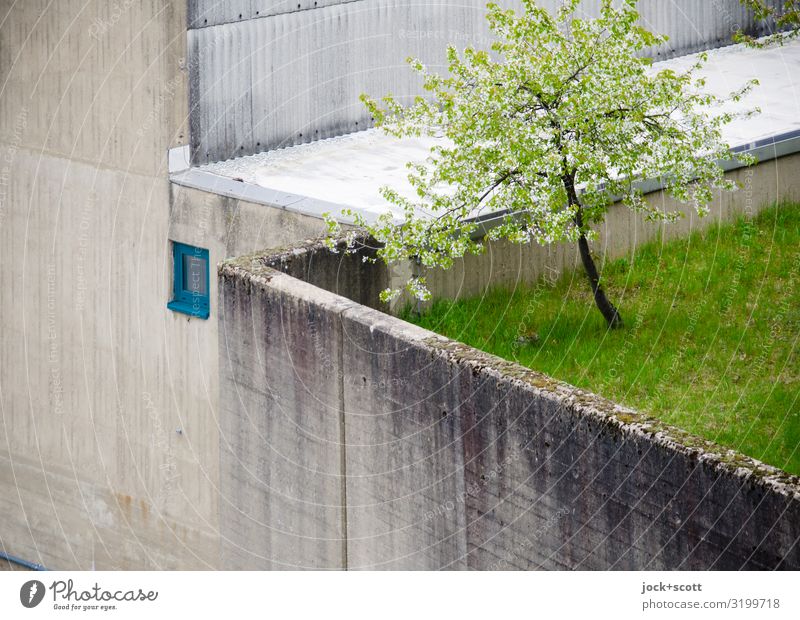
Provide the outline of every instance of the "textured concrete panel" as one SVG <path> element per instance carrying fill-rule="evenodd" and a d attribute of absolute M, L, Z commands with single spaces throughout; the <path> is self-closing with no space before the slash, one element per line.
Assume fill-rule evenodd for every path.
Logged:
<path fill-rule="evenodd" d="M 250 254 L 268 247 L 281 247 L 299 243 L 306 239 L 317 238 L 325 232 L 326 226 L 321 219 L 221 195 L 175 185 L 171 185 L 169 238 L 177 241 L 210 249 L 220 259 Z"/>
<path fill-rule="evenodd" d="M 35 0 L 7 4 L 10 8 L 3 12 L 2 36 L 0 40 L 0 142 L 9 143 L 17 135 L 14 128 L 23 111 L 27 122 L 19 145 L 46 154 L 151 176 L 166 171 L 166 149 L 188 143 L 187 118 L 188 78 L 185 69 L 185 2 L 178 0 L 145 0 L 130 2 L 100 0 L 48 2 Z"/>
<path fill-rule="evenodd" d="M 357 2 L 363 0 L 188 0 L 188 6 L 189 28 L 200 28 L 258 18 L 262 18 L 284 13 L 309 10 L 335 4 L 342 4 L 348 2 Z"/>
<path fill-rule="evenodd" d="M 170 185 L 167 169 L 167 149 L 187 142 L 186 1 L 160 0 L 30 2 L 4 3 L 0 42 L 0 414 L 0 547 L 8 553 L 53 569 L 198 569 L 219 567 L 219 365 L 216 302 L 207 322 L 167 310 L 172 288 L 170 239 L 208 248 L 212 265 L 228 257 L 302 240 L 324 231 L 322 220 Z M 211 298 L 216 300 L 216 278 L 211 279 Z"/>
<path fill-rule="evenodd" d="M 431 359 L 427 349 L 393 334 L 401 325 L 410 334 L 420 335 L 422 330 L 391 322 L 379 323 L 384 315 L 370 313 L 366 318 L 359 309 L 344 314 L 344 393 L 346 406 L 345 425 L 347 456 L 348 556 L 350 569 L 453 569 L 466 568 L 466 536 L 464 502 L 456 500 L 463 495 L 463 421 L 456 406 L 459 385 L 457 377 L 443 360 Z"/>
<path fill-rule="evenodd" d="M 221 3 L 211 0 L 195 3 L 208 22 L 188 32 L 189 49 L 192 162 L 205 163 L 345 134 L 367 128 L 372 122 L 358 96 L 363 92 L 377 97 L 390 93 L 403 100 L 421 93 L 421 82 L 404 61 L 414 55 L 433 69 L 445 69 L 445 45 L 488 47 L 490 41 L 484 0 L 362 0 L 354 2 L 320 2 L 315 7 L 301 1 L 288 13 L 280 2 L 274 6 L 274 14 L 264 17 L 253 0 L 246 20 L 248 2 Z M 642 0 L 640 8 L 642 23 L 650 29 L 671 36 L 667 45 L 645 52 L 660 59 L 728 44 L 737 26 L 755 33 L 762 31 L 738 0 Z M 588 0 L 582 6 L 586 14 L 596 14 L 600 2 Z M 561 5 L 557 0 L 539 2 L 551 10 Z M 499 4 L 520 9 L 517 0 L 503 0 Z"/>
<path fill-rule="evenodd" d="M 3 506 L 0 532 L 9 553 L 54 569 L 210 568 L 218 559 L 216 479 L 219 459 L 214 420 L 217 378 L 217 338 L 215 322 L 188 321 L 165 309 L 169 298 L 168 181 L 21 149 L 15 151 L 6 212 L 0 231 L 0 300 L 3 345 L 0 349 L 0 371 L 3 424 L 0 428 L 0 443 L 6 451 L 0 465 L 0 495 L 15 502 Z"/>
<path fill-rule="evenodd" d="M 350 303 L 339 297 L 330 307 L 322 301 L 315 303 L 303 293 L 314 288 L 294 280 L 299 286 L 284 291 L 267 287 L 266 283 L 239 278 L 234 271 L 223 278 L 220 295 L 224 328 L 221 334 L 220 463 L 221 480 L 220 517 L 223 568 L 241 569 L 286 569 L 299 568 L 338 569 L 346 566 L 341 433 L 341 363 L 337 351 L 341 351 L 341 328 L 338 312 Z"/>
<path fill-rule="evenodd" d="M 325 290 L 341 295 L 358 303 L 383 310 L 388 307 L 380 301 L 380 293 L 388 284 L 389 269 L 384 262 L 376 259 L 374 241 L 364 240 L 365 246 L 357 253 L 345 253 L 343 243 L 337 253 L 331 253 L 319 238 L 291 246 L 284 251 L 272 251 L 262 263 L 266 266 L 276 269 Z"/>
<path fill-rule="evenodd" d="M 265 266 L 279 262 L 285 251 L 272 257 L 249 257 L 224 264 L 220 270 L 224 308 L 222 341 L 231 360 L 223 374 L 225 436 L 237 443 L 235 453 L 270 460 L 275 448 L 297 457 L 298 470 L 285 469 L 280 484 L 262 487 L 252 483 L 229 458 L 223 465 L 222 479 L 250 518 L 267 519 L 262 506 L 280 505 L 282 514 L 297 515 L 298 528 L 262 547 L 264 558 L 240 557 L 236 566 L 272 566 L 293 552 L 301 565 L 308 547 L 289 542 L 330 537 L 346 544 L 342 565 L 350 569 L 750 569 L 800 569 L 800 479 L 777 469 L 566 384 L 431 333 Z M 321 489 L 329 505 L 345 506 L 343 530 L 337 531 L 334 513 L 298 514 L 294 499 L 284 488 Z M 274 443 L 242 439 L 242 428 L 261 428 L 250 421 L 254 411 L 273 420 L 279 409 L 278 422 L 269 427 Z M 233 524 L 232 539 L 244 525 L 242 516 L 225 514 L 221 522 Z M 314 428 L 327 442 L 307 443 L 306 428 Z M 280 387 L 280 396 L 270 395 L 273 387 Z"/>

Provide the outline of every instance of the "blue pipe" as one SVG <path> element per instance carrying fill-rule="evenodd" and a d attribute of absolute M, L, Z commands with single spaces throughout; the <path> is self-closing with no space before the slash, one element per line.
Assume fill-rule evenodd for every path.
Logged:
<path fill-rule="evenodd" d="M 15 564 L 22 566 L 30 570 L 37 571 L 45 571 L 49 570 L 42 565 L 37 563 L 30 562 L 21 558 L 11 555 L 5 553 L 0 550 L 0 560 L 4 560 L 9 562 Z"/>

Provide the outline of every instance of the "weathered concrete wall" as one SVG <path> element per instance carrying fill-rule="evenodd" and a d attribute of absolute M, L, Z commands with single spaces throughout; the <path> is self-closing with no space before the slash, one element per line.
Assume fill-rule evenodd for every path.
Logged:
<path fill-rule="evenodd" d="M 186 143 L 187 79 L 182 67 L 185 56 L 185 2 L 161 0 L 126 3 L 37 1 L 5 3 L 0 11 L 0 297 L 0 413 L 0 544 L 5 552 L 53 568 L 199 568 L 216 566 L 219 553 L 217 514 L 218 437 L 208 387 L 218 380 L 202 362 L 218 352 L 216 332 L 200 321 L 189 321 L 165 309 L 170 292 L 168 148 Z"/>
<path fill-rule="evenodd" d="M 218 344 L 216 307 L 208 321 L 190 320 L 165 308 L 171 294 L 170 239 L 209 247 L 211 262 L 320 234 L 322 221 L 169 185 L 166 151 L 187 142 L 186 2 L 149 0 L 135 3 L 79 2 L 19 2 L 0 9 L 0 308 L 2 343 L 0 352 L 0 549 L 50 568 L 207 568 L 219 565 L 218 498 Z"/>
<path fill-rule="evenodd" d="M 190 319 L 165 308 L 173 285 L 170 239 L 209 248 L 211 264 L 264 247 L 277 247 L 322 233 L 322 220 L 170 185 L 167 149 L 188 143 L 187 2 L 175 0 L 4 3 L 0 13 L 0 366 L 0 550 L 53 569 L 215 568 L 220 560 L 218 475 L 220 458 L 217 417 L 219 364 L 217 310 L 213 303 L 209 320 Z"/>
<path fill-rule="evenodd" d="M 226 258 L 251 253 L 262 247 L 279 247 L 321 234 L 325 227 L 323 220 L 172 184 L 170 189 L 168 238 L 207 249 L 212 267 Z M 181 361 L 192 367 L 201 367 L 204 378 L 203 392 L 208 412 L 205 424 L 197 429 L 206 441 L 221 442 L 219 450 L 214 450 L 200 477 L 214 495 L 216 504 L 209 509 L 218 511 L 208 516 L 216 523 L 218 518 L 225 521 L 230 513 L 237 510 L 238 500 L 231 504 L 228 497 L 220 498 L 218 471 L 221 463 L 229 472 L 246 466 L 248 471 L 270 472 L 280 476 L 263 461 L 246 464 L 231 454 L 230 449 L 237 444 L 237 430 L 232 426 L 221 424 L 220 409 L 224 410 L 225 404 L 220 402 L 219 387 L 220 360 L 231 360 L 228 350 L 220 351 L 217 345 L 219 312 L 216 303 L 212 302 L 211 315 L 207 321 L 189 321 L 181 315 L 174 315 L 181 324 L 197 323 L 203 339 L 214 344 L 201 352 L 190 345 L 183 349 Z M 214 550 L 212 568 L 235 568 L 237 548 L 226 537 L 222 537 Z M 240 532 L 244 538 L 243 550 L 257 550 L 264 541 L 248 534 L 247 530 Z M 217 300 L 217 281 L 212 277 L 210 284 L 210 299 Z M 277 517 L 290 528 L 296 517 L 283 514 Z M 278 539 L 289 530 L 277 528 L 272 535 Z M 183 377 L 175 378 L 175 389 L 180 391 Z M 271 429 L 265 427 L 264 431 L 271 435 Z M 314 566 L 310 558 L 307 566 Z"/>
<path fill-rule="evenodd" d="M 171 196 L 169 204 L 169 237 L 182 242 L 209 248 L 211 253 L 211 263 L 215 264 L 226 258 L 249 254 L 267 247 L 282 247 L 300 243 L 306 239 L 320 236 L 327 229 L 322 219 L 221 195 L 171 184 Z"/>
<path fill-rule="evenodd" d="M 309 565 L 309 557 L 324 557 L 326 567 L 417 569 L 565 568 L 576 569 L 800 569 L 800 479 L 521 367 L 451 341 L 266 267 L 269 257 L 249 257 L 228 262 L 220 268 L 221 343 L 229 358 L 221 377 L 223 444 L 230 443 L 231 453 L 221 471 L 222 503 L 231 507 L 222 520 L 222 537 L 236 548 L 231 565 L 241 568 Z M 339 507 L 345 506 L 346 554 L 337 557 L 332 548 L 343 541 Z"/>
<path fill-rule="evenodd" d="M 326 0 L 297 2 L 192 0 L 189 36 L 189 64 L 191 75 L 191 108 L 192 162 L 205 163 L 345 134 L 371 126 L 372 120 L 358 97 L 363 92 L 379 97 L 390 92 L 402 100 L 421 93 L 421 82 L 405 63 L 407 56 L 417 57 L 434 70 L 446 67 L 445 48 L 448 44 L 488 48 L 491 40 L 486 18 L 486 0 Z M 645 52 L 659 59 L 729 44 L 738 26 L 756 34 L 764 31 L 739 0 L 641 0 L 640 9 L 644 26 L 671 37 L 667 45 Z M 586 14 L 597 15 L 599 0 L 585 0 L 581 8 Z M 560 0 L 539 0 L 538 4 L 552 10 L 562 5 Z M 499 4 L 521 10 L 519 0 L 500 0 Z M 766 0 L 777 5 L 783 0 Z"/>
<path fill-rule="evenodd" d="M 337 251 L 332 253 L 318 237 L 279 251 L 271 251 L 267 266 L 288 274 L 323 289 L 346 297 L 360 304 L 387 311 L 388 306 L 380 301 L 379 294 L 388 285 L 390 270 L 384 262 L 377 259 L 375 240 L 361 239 L 358 252 L 347 252 L 345 243 L 339 243 Z M 263 250 L 256 255 L 263 257 Z"/>
<path fill-rule="evenodd" d="M 342 332 L 336 318 L 340 307 L 353 303 L 339 297 L 330 308 L 309 298 L 298 297 L 288 304 L 278 291 L 252 296 L 252 283 L 232 282 L 223 284 L 225 304 L 221 309 L 225 327 L 220 333 L 222 390 L 220 402 L 220 484 L 222 568 L 239 569 L 343 568 L 346 564 L 345 536 L 343 448 L 340 435 L 340 361 L 329 356 L 341 347 Z M 253 338 L 253 331 L 269 334 L 266 339 Z"/>

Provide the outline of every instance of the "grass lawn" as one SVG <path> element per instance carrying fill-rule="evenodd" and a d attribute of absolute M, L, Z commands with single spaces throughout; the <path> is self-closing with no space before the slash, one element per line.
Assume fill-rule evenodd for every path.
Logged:
<path fill-rule="evenodd" d="M 481 297 L 452 302 L 440 301 L 420 317 L 407 311 L 402 317 L 429 329 L 594 392 L 796 474 L 800 474 L 800 357 L 797 338 L 800 333 L 800 205 L 786 205 L 766 210 L 753 220 L 743 220 L 664 244 L 652 243 L 639 249 L 633 257 L 605 263 L 601 278 L 611 301 L 617 305 L 625 323 L 624 329 L 609 331 L 594 305 L 583 270 L 567 274 L 557 281 L 513 290 L 494 290 Z"/>

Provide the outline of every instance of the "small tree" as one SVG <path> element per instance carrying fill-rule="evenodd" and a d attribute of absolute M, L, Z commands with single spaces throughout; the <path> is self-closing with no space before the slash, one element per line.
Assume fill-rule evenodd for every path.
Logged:
<path fill-rule="evenodd" d="M 380 102 L 361 96 L 379 126 L 395 137 L 431 135 L 442 139 L 424 162 L 409 163 L 409 181 L 416 194 L 412 200 L 393 188 L 381 188 L 386 200 L 402 210 L 402 220 L 387 212 L 370 225 L 355 213 L 347 212 L 382 245 L 378 255 L 388 263 L 415 258 L 424 267 L 450 268 L 456 258 L 483 250 L 475 218 L 494 213 L 501 219 L 488 233 L 488 238 L 545 244 L 575 241 L 598 308 L 612 328 L 623 324 L 618 310 L 607 298 L 588 243 L 612 202 L 620 198 L 627 207 L 656 220 L 673 221 L 680 214 L 656 209 L 646 203 L 636 182 L 660 176 L 668 192 L 704 215 L 715 188 L 734 189 L 716 160 L 732 157 L 719 129 L 734 117 L 730 112 L 709 110 L 722 101 L 702 91 L 703 81 L 695 76 L 706 56 L 683 74 L 666 68 L 656 72 L 642 52 L 667 40 L 639 26 L 635 0 L 625 0 L 620 9 L 603 0 L 598 18 L 581 18 L 577 13 L 580 0 L 567 0 L 555 16 L 529 0 L 523 0 L 525 15 L 488 4 L 488 21 L 494 34 L 493 53 L 468 47 L 461 55 L 451 45 L 447 51 L 449 76 L 428 72 L 419 60 L 409 59 L 411 66 L 421 75 L 428 95 L 406 108 L 389 95 Z M 429 297 L 423 276 L 410 279 L 407 289 L 422 300 Z M 730 96 L 738 101 L 752 85 L 748 84 Z M 400 292 L 387 289 L 381 296 L 386 301 Z M 329 228 L 334 236 L 340 228 L 329 216 Z"/>
<path fill-rule="evenodd" d="M 738 42 L 744 42 L 753 47 L 762 47 L 772 44 L 782 44 L 800 35 L 800 0 L 784 0 L 778 7 L 763 0 L 740 0 L 742 4 L 746 6 L 752 10 L 757 20 L 762 21 L 772 19 L 774 26 L 774 33 L 761 40 L 757 40 L 740 30 L 735 33 L 734 40 Z"/>

